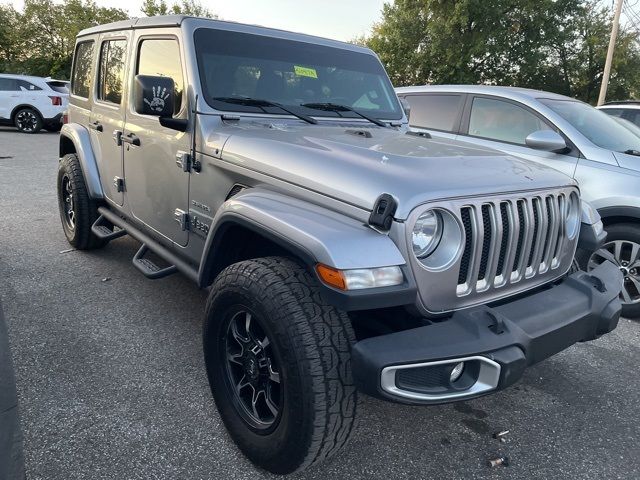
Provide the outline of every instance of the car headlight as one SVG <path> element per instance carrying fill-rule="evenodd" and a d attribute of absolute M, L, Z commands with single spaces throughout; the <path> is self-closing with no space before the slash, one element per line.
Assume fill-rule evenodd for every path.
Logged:
<path fill-rule="evenodd" d="M 580 228 L 581 214 L 581 206 L 580 201 L 576 193 L 571 193 L 568 200 L 566 223 L 566 229 L 567 235 L 569 239 L 573 239 L 578 233 Z"/>
<path fill-rule="evenodd" d="M 442 216 L 438 211 L 432 210 L 427 210 L 419 216 L 414 226 L 412 233 L 412 241 L 413 251 L 418 259 L 423 259 L 429 256 L 437 247 L 442 237 L 443 225 Z"/>

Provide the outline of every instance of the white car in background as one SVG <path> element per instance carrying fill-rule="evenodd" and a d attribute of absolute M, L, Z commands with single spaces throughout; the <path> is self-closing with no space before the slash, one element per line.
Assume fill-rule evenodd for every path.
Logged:
<path fill-rule="evenodd" d="M 43 128 L 53 132 L 59 131 L 61 127 L 63 114 L 68 107 L 69 83 L 65 81 L 39 77 L 8 74 L 0 74 L 0 125 L 13 125 L 20 131 L 26 133 L 36 133 Z"/>
<path fill-rule="evenodd" d="M 617 118 L 621 118 L 630 122 L 640 127 L 640 100 L 630 100 L 628 101 L 620 101 L 608 102 L 601 106 L 597 107 L 599 109 L 608 114 Z"/>

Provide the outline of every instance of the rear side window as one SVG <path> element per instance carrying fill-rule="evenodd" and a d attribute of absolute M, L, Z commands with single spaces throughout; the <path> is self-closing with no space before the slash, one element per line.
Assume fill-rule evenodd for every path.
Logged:
<path fill-rule="evenodd" d="M 144 39 L 140 45 L 138 59 L 138 65 L 136 74 L 142 75 L 161 76 L 173 78 L 175 86 L 175 103 L 174 114 L 180 113 L 182 102 L 184 86 L 180 52 L 178 42 L 172 39 Z"/>
<path fill-rule="evenodd" d="M 463 103 L 463 96 L 452 94 L 425 94 L 423 95 L 408 95 L 405 97 L 411 107 L 409 122 L 411 126 L 416 127 L 452 132 L 457 129 L 456 122 Z"/>
<path fill-rule="evenodd" d="M 18 79 L 16 82 L 17 82 L 18 89 L 22 91 L 35 91 L 42 90 L 41 88 L 27 81 Z"/>
<path fill-rule="evenodd" d="M 88 99 L 91 87 L 91 81 L 93 74 L 93 67 L 92 63 L 94 43 L 93 41 L 79 43 L 76 48 L 72 77 L 71 90 L 73 94 Z"/>
<path fill-rule="evenodd" d="M 101 47 L 100 58 L 98 84 L 98 99 L 116 104 L 121 104 L 123 90 L 125 62 L 127 46 L 126 40 L 112 40 L 103 42 Z"/>
<path fill-rule="evenodd" d="M 469 126 L 469 135 L 494 140 L 523 145 L 527 136 L 532 133 L 541 130 L 552 130 L 549 126 L 538 117 L 524 108 L 509 102 L 487 98 L 475 98 L 472 105 Z"/>
<path fill-rule="evenodd" d="M 0 91 L 13 91 L 18 90 L 17 85 L 15 79 L 11 78 L 0 78 Z"/>

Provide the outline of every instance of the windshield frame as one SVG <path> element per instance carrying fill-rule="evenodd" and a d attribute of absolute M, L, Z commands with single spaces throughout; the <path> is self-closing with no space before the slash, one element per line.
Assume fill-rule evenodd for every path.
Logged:
<path fill-rule="evenodd" d="M 610 152 L 623 153 L 628 149 L 640 150 L 640 139 L 635 139 L 636 135 L 624 126 L 614 120 L 611 116 L 587 103 L 571 98 L 558 98 L 542 97 L 535 99 L 539 102 L 547 109 L 578 134 L 591 146 L 597 148 Z M 562 109 L 556 107 L 562 104 L 568 105 L 571 104 L 588 111 L 592 119 L 595 113 L 595 120 L 600 122 L 608 129 L 621 134 L 618 138 L 624 143 L 625 139 L 631 140 L 629 144 L 622 143 L 616 146 L 604 144 L 596 140 L 592 134 L 596 130 L 590 131 L 585 126 L 578 125 L 562 113 Z M 606 138 L 614 138 L 611 135 Z"/>
<path fill-rule="evenodd" d="M 194 28 L 192 33 L 196 72 L 199 78 L 199 85 L 202 98 L 209 107 L 218 112 L 257 116 L 263 116 L 294 117 L 278 107 L 263 107 L 247 106 L 216 101 L 215 97 L 219 96 L 216 91 L 207 84 L 206 61 L 203 57 L 206 53 L 206 49 L 198 48 L 199 40 L 198 35 L 202 35 L 201 31 L 211 31 L 222 34 L 237 35 L 244 35 L 250 37 L 263 37 L 267 40 L 297 44 L 307 44 L 311 48 L 328 51 L 335 50 L 344 55 L 359 55 L 368 57 L 366 62 L 374 62 L 369 65 L 377 70 L 373 74 L 378 76 L 381 83 L 381 89 L 391 110 L 359 109 L 365 114 L 380 120 L 395 123 L 407 121 L 404 112 L 386 71 L 379 59 L 374 53 L 359 47 L 346 45 L 342 47 L 341 42 L 334 42 L 329 40 L 321 39 L 317 43 L 311 42 L 302 36 L 294 38 L 300 34 L 291 33 L 291 38 L 279 35 L 271 36 L 262 32 L 222 29 L 209 26 L 199 26 Z M 264 100 L 274 103 L 280 103 L 298 113 L 312 117 L 335 120 L 356 121 L 366 121 L 358 114 L 351 112 L 340 112 L 328 111 L 306 108 L 294 103 L 284 103 L 272 98 L 254 98 L 258 100 Z M 270 59 L 265 58 L 265 61 L 278 61 Z"/>

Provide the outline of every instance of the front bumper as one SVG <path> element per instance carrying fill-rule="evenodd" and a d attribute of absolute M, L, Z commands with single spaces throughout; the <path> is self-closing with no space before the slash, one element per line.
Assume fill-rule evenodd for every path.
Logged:
<path fill-rule="evenodd" d="M 422 327 L 366 339 L 356 343 L 353 349 L 353 370 L 356 384 L 360 391 L 379 398 L 413 404 L 443 403 L 472 398 L 506 388 L 517 381 L 527 367 L 553 355 L 578 342 L 592 340 L 616 328 L 620 316 L 621 304 L 619 298 L 622 281 L 621 271 L 611 263 L 606 262 L 588 274 L 580 271 L 549 287 L 507 303 L 491 306 L 482 306 L 456 312 L 450 319 Z M 451 382 L 450 375 L 452 367 L 463 361 L 465 367 L 459 380 Z"/>

